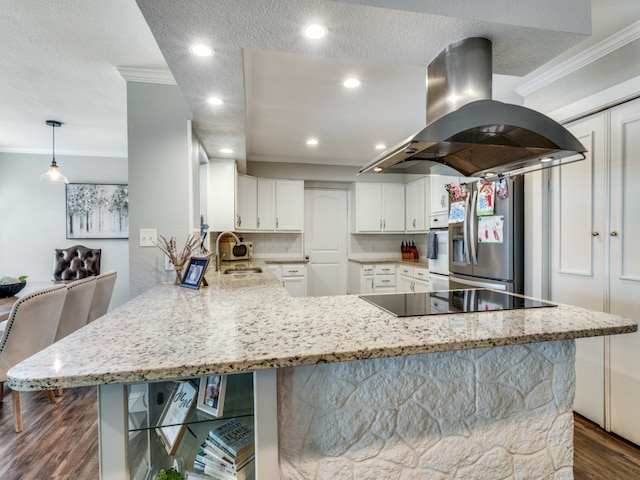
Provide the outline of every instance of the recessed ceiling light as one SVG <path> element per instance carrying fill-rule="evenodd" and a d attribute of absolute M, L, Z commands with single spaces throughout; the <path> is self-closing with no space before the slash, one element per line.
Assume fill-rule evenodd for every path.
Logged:
<path fill-rule="evenodd" d="M 540 162 L 550 162 L 554 159 L 551 157 L 544 157 L 540 159 Z"/>
<path fill-rule="evenodd" d="M 311 138 L 306 141 L 307 145 L 318 145 L 318 140 L 314 138 Z"/>
<path fill-rule="evenodd" d="M 311 39 L 320 39 L 326 36 L 327 32 L 327 28 L 323 25 L 317 24 L 312 24 L 305 27 L 304 32 L 305 36 Z"/>
<path fill-rule="evenodd" d="M 195 55 L 203 57 L 208 57 L 214 54 L 214 52 L 212 48 L 205 44 L 192 44 L 189 48 L 190 51 Z"/>
<path fill-rule="evenodd" d="M 228 148 L 223 148 L 218 151 L 221 153 L 229 154 L 235 152 L 232 149 Z"/>
<path fill-rule="evenodd" d="M 206 100 L 208 104 L 215 105 L 222 105 L 224 102 L 221 98 L 217 97 L 210 97 Z"/>
<path fill-rule="evenodd" d="M 375 146 L 375 149 L 380 150 L 382 150 L 386 148 L 386 145 L 381 143 Z"/>
<path fill-rule="evenodd" d="M 356 88 L 360 86 L 361 85 L 361 81 L 359 79 L 355 78 L 349 78 L 343 82 L 343 85 L 347 88 Z"/>
<path fill-rule="evenodd" d="M 373 171 L 377 173 L 382 172 L 383 168 L 381 167 L 374 167 Z"/>

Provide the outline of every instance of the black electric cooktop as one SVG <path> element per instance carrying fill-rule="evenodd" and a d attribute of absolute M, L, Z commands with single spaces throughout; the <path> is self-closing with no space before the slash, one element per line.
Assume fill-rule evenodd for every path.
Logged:
<path fill-rule="evenodd" d="M 516 296 L 505 292 L 483 289 L 467 289 L 463 290 L 437 291 L 433 292 L 359 295 L 362 299 L 398 317 L 415 316 L 492 311 L 521 309 L 528 308 L 555 307 L 556 305 L 549 303 Z"/>

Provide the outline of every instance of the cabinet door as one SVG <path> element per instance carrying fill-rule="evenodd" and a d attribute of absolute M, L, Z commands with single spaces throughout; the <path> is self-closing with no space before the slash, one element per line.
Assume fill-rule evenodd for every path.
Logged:
<path fill-rule="evenodd" d="M 235 160 L 224 160 L 211 160 L 208 167 L 207 206 L 208 223 L 211 231 L 225 231 L 234 230 L 236 222 L 237 186 L 237 172 Z"/>
<path fill-rule="evenodd" d="M 638 319 L 640 311 L 640 247 L 640 205 L 638 201 L 637 182 L 640 176 L 640 100 L 636 100 L 611 109 L 611 128 L 610 221 L 608 231 L 602 233 L 602 241 L 609 241 L 609 266 L 610 270 L 609 307 L 610 313 Z M 610 422 L 611 431 L 635 443 L 640 445 L 640 418 L 638 411 L 640 400 L 640 332 L 631 334 L 610 336 L 610 391 L 611 395 Z"/>
<path fill-rule="evenodd" d="M 605 114 L 598 114 L 570 124 L 568 128 L 587 149 L 585 160 L 551 169 L 552 237 L 551 300 L 601 311 L 605 309 L 604 297 L 606 228 L 604 211 L 605 197 Z M 605 426 L 604 387 L 605 370 L 604 357 L 604 338 L 576 339 L 576 388 L 574 410 L 600 425 Z"/>
<path fill-rule="evenodd" d="M 304 209 L 304 182 L 297 180 L 276 180 L 276 200 L 275 229 L 281 231 L 303 231 L 304 219 L 303 215 Z"/>
<path fill-rule="evenodd" d="M 361 278 L 361 293 L 364 294 L 370 294 L 374 292 L 374 276 L 372 275 L 362 275 Z"/>
<path fill-rule="evenodd" d="M 413 292 L 413 278 L 401 275 L 399 274 L 397 284 L 397 293 L 409 293 Z"/>
<path fill-rule="evenodd" d="M 283 283 L 285 287 L 289 293 L 292 297 L 306 297 L 306 280 L 304 276 L 302 277 L 283 277 Z"/>
<path fill-rule="evenodd" d="M 356 186 L 356 203 L 355 207 L 356 217 L 356 232 L 380 232 L 382 228 L 381 204 L 382 192 L 380 184 L 358 183 Z"/>
<path fill-rule="evenodd" d="M 383 232 L 404 232 L 405 226 L 405 186 L 401 184 L 382 184 L 382 203 L 381 208 L 382 212 Z"/>
<path fill-rule="evenodd" d="M 275 230 L 275 180 L 271 179 L 265 179 L 259 178 L 257 181 L 257 230 L 263 231 L 271 231 Z"/>
<path fill-rule="evenodd" d="M 407 232 L 417 232 L 426 231 L 426 219 L 427 215 L 426 208 L 426 180 L 422 178 L 406 184 L 405 207 L 405 213 L 406 217 L 405 226 Z"/>
<path fill-rule="evenodd" d="M 257 229 L 257 179 L 253 176 L 238 175 L 238 205 L 236 215 L 236 229 L 240 231 L 252 231 Z"/>
<path fill-rule="evenodd" d="M 415 279 L 414 282 L 414 291 L 417 292 L 429 292 L 433 291 L 433 289 L 431 283 L 427 280 L 421 280 Z"/>
<path fill-rule="evenodd" d="M 445 185 L 453 181 L 458 182 L 458 177 L 444 176 L 439 176 L 435 175 L 431 177 L 431 186 L 430 190 L 431 198 L 431 213 L 438 213 L 448 211 L 448 193 L 445 188 Z"/>

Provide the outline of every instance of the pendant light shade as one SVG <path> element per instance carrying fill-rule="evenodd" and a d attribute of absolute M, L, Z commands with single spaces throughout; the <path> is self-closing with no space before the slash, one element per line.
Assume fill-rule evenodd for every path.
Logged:
<path fill-rule="evenodd" d="M 55 127 L 61 127 L 62 123 L 58 121 L 52 120 L 47 120 L 46 123 L 47 125 L 52 127 L 53 136 L 52 137 L 53 140 L 52 145 L 52 161 L 49 168 L 47 172 L 43 173 L 40 177 L 41 181 L 53 183 L 69 183 L 67 178 L 60 172 L 55 159 Z"/>

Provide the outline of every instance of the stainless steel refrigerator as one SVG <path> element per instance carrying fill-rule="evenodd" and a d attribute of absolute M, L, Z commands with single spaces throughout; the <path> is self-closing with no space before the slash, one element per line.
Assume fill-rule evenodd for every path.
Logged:
<path fill-rule="evenodd" d="M 456 209 L 463 221 L 449 224 L 449 281 L 451 289 L 480 287 L 497 289 L 524 294 L 524 182 L 523 175 L 506 179 L 506 198 L 502 198 L 505 191 L 503 185 L 501 194 L 495 194 L 494 213 L 478 217 L 478 198 L 479 194 L 477 182 L 466 184 L 468 194 L 464 199 L 464 214 L 461 208 Z M 450 204 L 450 219 L 452 206 Z"/>

